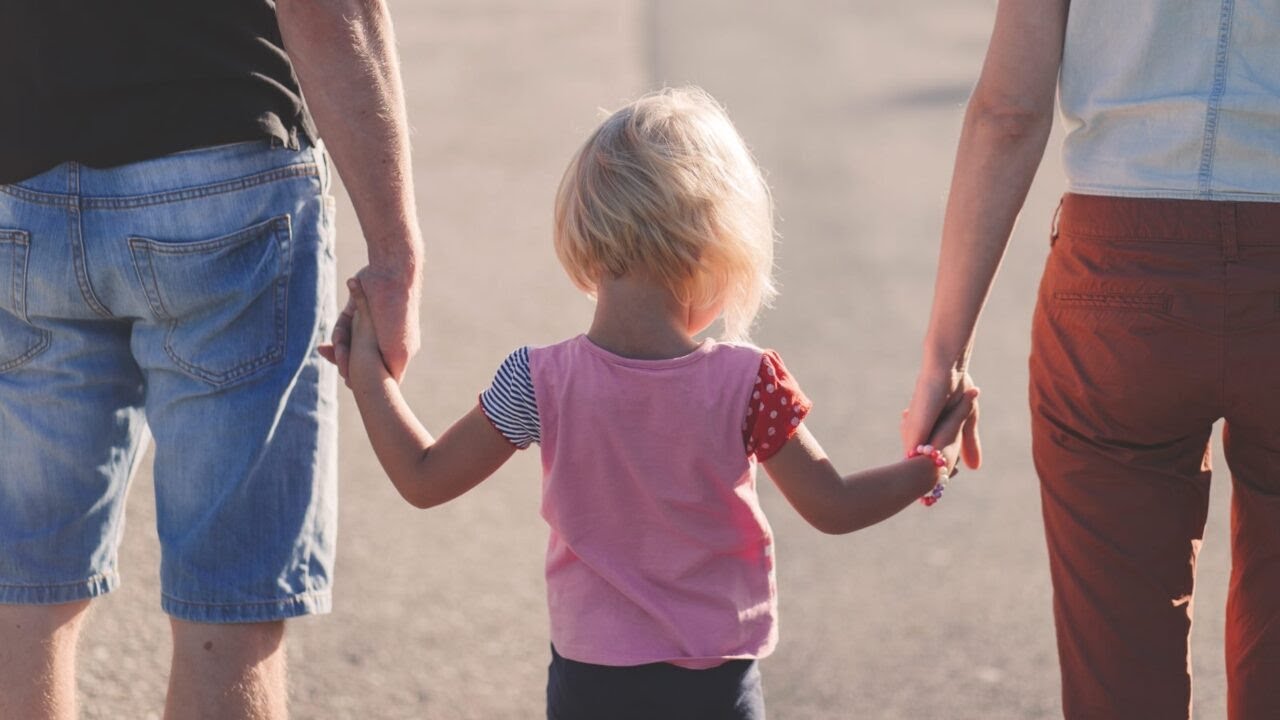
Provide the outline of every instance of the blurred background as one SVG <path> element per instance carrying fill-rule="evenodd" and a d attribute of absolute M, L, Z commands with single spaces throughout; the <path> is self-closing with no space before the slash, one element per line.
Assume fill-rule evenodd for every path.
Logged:
<path fill-rule="evenodd" d="M 423 421 L 437 433 L 470 408 L 507 352 L 520 345 L 552 343 L 586 330 L 592 309 L 556 264 L 550 241 L 551 201 L 568 157 L 608 110 L 662 85 L 700 84 L 725 104 L 765 170 L 777 202 L 781 296 L 759 321 L 754 340 L 779 351 L 816 405 L 807 423 L 843 472 L 898 458 L 898 417 L 912 389 L 934 276 L 937 239 L 964 102 L 978 74 L 995 7 L 993 0 L 743 2 L 739 0 L 392 0 L 414 137 L 418 200 L 427 246 L 423 350 L 411 367 L 405 390 Z M 985 467 L 962 473 L 942 503 L 928 510 L 915 505 L 886 523 L 851 536 L 827 537 L 805 525 L 761 473 L 761 492 L 777 538 L 781 648 L 762 663 L 769 715 L 776 720 L 950 718 L 1052 718 L 1061 716 L 1047 567 L 1029 444 L 1026 394 L 1030 317 L 1053 211 L 1063 186 L 1054 135 L 980 327 L 972 369 L 982 392 Z M 289 623 L 292 707 L 295 718 L 490 720 L 542 717 L 548 645 L 542 567 L 547 530 L 538 515 L 539 467 L 535 452 L 521 453 L 496 476 L 456 503 L 423 513 L 402 502 L 375 462 L 349 396 L 342 390 L 341 521 L 335 612 Z M 168 622 L 159 610 L 158 557 L 149 472 L 135 478 L 121 563 L 125 586 L 97 603 L 82 642 L 81 691 L 85 718 L 160 718 L 168 676 Z M 1196 718 L 1225 718 L 1222 623 L 1227 573 L 1227 481 L 1218 479 L 1199 568 L 1193 647 Z M 363 244 L 351 207 L 340 197 L 340 272 L 348 275 L 365 262 Z"/>

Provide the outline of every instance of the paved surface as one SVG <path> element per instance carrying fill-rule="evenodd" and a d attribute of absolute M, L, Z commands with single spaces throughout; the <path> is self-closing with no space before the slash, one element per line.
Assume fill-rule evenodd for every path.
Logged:
<path fill-rule="evenodd" d="M 891 461 L 897 456 L 896 419 L 910 392 L 929 299 L 938 230 L 964 98 L 978 72 L 994 6 L 988 0 L 940 0 L 911 4 L 824 1 L 640 0 L 397 0 L 393 3 L 409 92 L 422 216 L 429 245 L 424 350 L 413 366 L 406 392 L 429 426 L 438 431 L 467 410 L 504 354 L 519 344 L 553 342 L 584 329 L 591 310 L 556 266 L 549 239 L 551 198 L 567 157 L 607 109 L 659 83 L 698 83 L 724 101 L 767 171 L 779 208 L 781 298 L 759 323 L 757 341 L 779 349 L 817 405 L 809 423 L 841 469 Z M 1027 433 L 1026 362 L 1031 305 L 1061 176 L 1053 150 L 1034 189 L 981 328 L 974 373 L 982 386 L 987 467 L 962 475 L 945 502 L 930 510 L 914 507 L 879 527 L 836 539 L 806 527 L 762 476 L 763 495 L 777 535 L 782 616 L 782 647 L 763 664 L 770 716 L 782 720 L 849 718 L 1050 718 L 1060 716 L 1047 572 Z M 524 452 L 486 484 L 451 506 L 423 513 L 402 503 L 376 465 L 347 396 L 343 396 L 341 543 L 335 613 L 290 624 L 293 708 L 296 718 L 487 720 L 539 717 L 548 650 L 541 567 L 546 530 L 537 515 L 537 461 Z M 81 676 L 85 718 L 158 718 L 162 706 L 169 650 L 167 623 L 158 608 L 156 542 L 149 476 L 136 479 L 123 555 L 124 588 L 98 603 L 83 643 Z M 1221 643 L 1226 574 L 1226 481 L 1218 481 L 1201 564 L 1194 655 L 1198 719 L 1225 717 Z M 349 205 L 341 206 L 342 270 L 358 268 L 364 253 Z"/>

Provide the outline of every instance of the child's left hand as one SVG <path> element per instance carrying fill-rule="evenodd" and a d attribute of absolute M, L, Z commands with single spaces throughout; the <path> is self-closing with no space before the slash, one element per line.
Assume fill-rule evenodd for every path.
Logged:
<path fill-rule="evenodd" d="M 369 305 L 360 282 L 357 278 L 350 278 L 347 283 L 355 308 L 350 339 L 348 377 L 344 378 L 352 389 L 379 384 L 391 376 L 380 351 L 374 322 L 370 314 Z"/>
<path fill-rule="evenodd" d="M 931 431 L 929 444 L 942 452 L 950 472 L 954 475 L 959 461 L 962 449 L 964 425 L 971 422 L 976 423 L 978 410 L 977 400 L 979 393 L 978 387 L 971 387 L 960 392 L 945 409 Z"/>

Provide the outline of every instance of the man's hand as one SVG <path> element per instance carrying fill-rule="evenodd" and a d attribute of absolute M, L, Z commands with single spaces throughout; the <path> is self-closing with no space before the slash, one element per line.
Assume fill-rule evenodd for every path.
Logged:
<path fill-rule="evenodd" d="M 410 271 L 408 278 L 403 268 L 391 271 L 381 270 L 370 265 L 361 269 L 348 284 L 351 295 L 334 328 L 331 345 L 323 345 L 318 349 L 321 355 L 337 365 L 341 376 L 350 384 L 350 369 L 353 326 L 353 319 L 357 308 L 356 287 L 362 291 L 367 304 L 370 322 L 384 363 L 388 371 L 398 382 L 402 380 L 409 361 L 420 347 L 419 315 L 420 288 L 416 271 Z"/>
<path fill-rule="evenodd" d="M 354 388 L 370 388 L 378 386 L 391 375 L 382 354 L 367 295 L 363 291 L 362 281 L 352 277 L 347 283 L 354 309 L 351 319 L 351 331 L 348 361 L 348 383 Z"/>

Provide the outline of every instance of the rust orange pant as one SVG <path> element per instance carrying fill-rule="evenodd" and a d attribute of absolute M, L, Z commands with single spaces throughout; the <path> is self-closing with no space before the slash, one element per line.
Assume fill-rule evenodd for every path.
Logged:
<path fill-rule="evenodd" d="M 1190 716 L 1189 632 L 1196 558 L 1206 520 L 1210 477 L 1208 446 L 1213 422 L 1225 418 L 1224 448 L 1233 483 L 1231 514 L 1232 567 L 1225 634 L 1231 720 L 1280 718 L 1280 203 L 1261 203 L 1109 198 L 1065 195 L 1035 312 L 1030 370 L 1034 460 L 1041 480 L 1042 504 L 1054 592 L 1054 608 L 1066 718 L 1164 719 Z"/>

